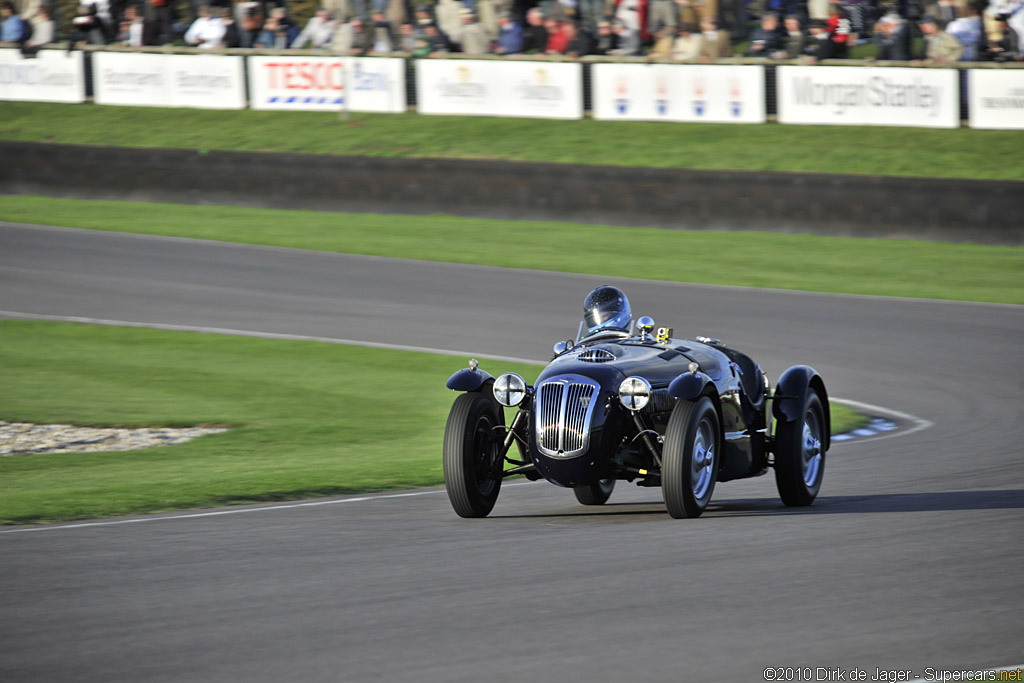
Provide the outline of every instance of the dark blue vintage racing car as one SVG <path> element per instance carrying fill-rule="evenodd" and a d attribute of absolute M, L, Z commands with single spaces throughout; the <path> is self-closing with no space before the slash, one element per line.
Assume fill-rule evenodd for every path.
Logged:
<path fill-rule="evenodd" d="M 484 517 L 492 511 L 504 478 L 518 474 L 572 488 L 580 504 L 601 505 L 609 499 L 617 479 L 660 488 L 669 513 L 674 518 L 699 517 L 707 507 L 717 482 L 757 476 L 773 467 L 780 497 L 787 506 L 811 505 L 820 488 L 830 439 L 830 412 L 824 381 L 812 367 L 799 365 L 784 371 L 774 389 L 760 367 L 746 355 L 711 338 L 677 339 L 646 315 L 634 323 L 628 299 L 620 289 L 603 285 L 590 293 L 584 303 L 584 319 L 575 339 L 555 344 L 554 357 L 531 386 L 515 372 L 493 377 L 473 362 L 450 377 L 447 387 L 459 392 L 446 423 L 443 451 L 443 468 L 447 492 L 455 512 L 462 517 Z M 519 408 L 510 426 L 506 427 L 503 408 Z"/>

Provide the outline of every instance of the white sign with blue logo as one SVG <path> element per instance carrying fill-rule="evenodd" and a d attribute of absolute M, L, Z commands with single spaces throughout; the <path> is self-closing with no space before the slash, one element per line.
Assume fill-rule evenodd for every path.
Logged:
<path fill-rule="evenodd" d="M 592 72 L 594 117 L 598 119 L 691 122 L 744 123 L 763 123 L 765 119 L 764 94 L 764 72 L 761 66 L 650 64 L 594 64 Z"/>
<path fill-rule="evenodd" d="M 277 57 L 256 56 L 248 58 L 250 93 L 250 105 L 254 109 L 304 111 L 338 111 L 343 107 L 346 88 L 350 91 L 351 97 L 348 108 L 354 111 L 379 112 L 402 112 L 406 110 L 404 60 L 396 58 L 310 57 L 289 55 Z"/>
<path fill-rule="evenodd" d="M 20 49 L 0 49 L 0 100 L 36 101 L 49 102 L 79 103 L 85 100 L 83 57 L 81 52 L 68 53 L 65 49 L 40 51 L 33 57 L 27 58 L 22 55 Z"/>

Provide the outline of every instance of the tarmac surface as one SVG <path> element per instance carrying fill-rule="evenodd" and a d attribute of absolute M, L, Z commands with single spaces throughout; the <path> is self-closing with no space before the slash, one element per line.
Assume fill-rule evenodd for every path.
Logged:
<path fill-rule="evenodd" d="M 885 671 L 969 670 L 1016 665 L 1023 661 L 1024 452 L 1017 432 L 1024 420 L 1024 376 L 1020 354 L 1024 307 L 815 294 L 622 280 L 636 315 L 650 315 L 682 336 L 712 335 L 751 353 L 774 380 L 789 365 L 807 363 L 822 372 L 831 394 L 904 413 L 902 431 L 832 446 L 820 498 L 807 510 L 782 507 L 771 476 L 719 485 L 709 510 L 698 520 L 670 520 L 657 491 L 621 484 L 606 507 L 583 508 L 568 491 L 543 483 L 508 485 L 488 519 L 461 520 L 452 513 L 442 489 L 32 528 L 0 527 L 0 681 L 146 681 L 763 680 L 766 667 L 810 667 L 811 680 L 825 680 L 825 669 Z M 503 368 L 488 355 L 546 360 L 553 342 L 575 335 L 582 299 L 599 277 L 385 259 L 0 223 L 0 315 L 68 317 L 323 337 L 467 352 L 495 375 Z M 776 680 L 797 680 L 798 671 L 783 672 Z"/>

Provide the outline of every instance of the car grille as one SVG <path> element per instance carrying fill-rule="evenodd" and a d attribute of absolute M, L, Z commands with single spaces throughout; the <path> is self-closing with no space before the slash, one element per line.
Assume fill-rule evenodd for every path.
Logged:
<path fill-rule="evenodd" d="M 535 414 L 536 442 L 541 453 L 556 458 L 570 458 L 584 453 L 588 448 L 591 421 L 599 387 L 596 382 L 580 376 L 564 376 L 548 380 L 538 385 Z"/>

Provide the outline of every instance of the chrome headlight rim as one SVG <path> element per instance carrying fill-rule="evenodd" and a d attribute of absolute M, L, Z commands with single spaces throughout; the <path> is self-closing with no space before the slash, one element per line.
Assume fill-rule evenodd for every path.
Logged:
<path fill-rule="evenodd" d="M 513 407 L 517 406 L 524 401 L 527 395 L 527 385 L 524 379 L 516 373 L 504 373 L 496 378 L 492 386 L 492 391 L 494 396 L 498 403 L 505 407 Z"/>
<path fill-rule="evenodd" d="M 627 409 L 635 412 L 643 409 L 649 403 L 653 386 L 643 377 L 631 376 L 622 381 L 619 387 L 619 399 L 621 404 Z"/>

